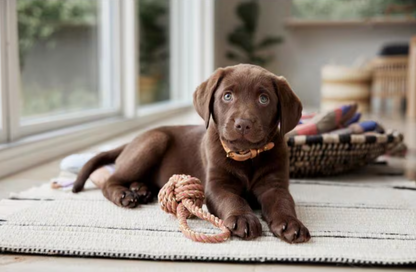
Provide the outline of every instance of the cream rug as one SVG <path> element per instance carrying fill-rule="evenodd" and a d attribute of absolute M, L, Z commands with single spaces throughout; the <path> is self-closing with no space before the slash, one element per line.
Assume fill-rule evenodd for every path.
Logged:
<path fill-rule="evenodd" d="M 177 220 L 172 216 L 161 211 L 157 204 L 141 206 L 132 210 L 120 208 L 109 202 L 90 184 L 90 189 L 76 195 L 69 192 L 52 190 L 48 184 L 19 193 L 10 195 L 12 199 L 0 201 L 0 252 L 77 256 L 94 256 L 120 258 L 163 260 L 182 260 L 244 262 L 305 262 L 385 265 L 416 264 L 416 187 L 414 182 L 406 181 L 403 177 L 361 176 L 346 176 L 336 180 L 293 180 L 290 188 L 297 204 L 297 214 L 311 232 L 312 238 L 309 243 L 294 245 L 287 244 L 274 237 L 263 222 L 263 236 L 253 241 L 245 241 L 235 238 L 221 244 L 206 244 L 196 243 L 186 239 L 178 229 Z M 210 233 L 216 232 L 209 224 L 193 218 L 190 225 L 198 230 Z"/>

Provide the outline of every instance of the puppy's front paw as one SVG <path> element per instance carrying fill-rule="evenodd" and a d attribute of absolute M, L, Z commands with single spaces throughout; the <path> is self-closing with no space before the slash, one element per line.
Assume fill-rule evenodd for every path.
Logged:
<path fill-rule="evenodd" d="M 126 208 L 135 208 L 139 203 L 137 194 L 131 190 L 123 186 L 115 185 L 106 185 L 102 190 L 104 196 L 109 200 L 118 206 Z"/>
<path fill-rule="evenodd" d="M 153 197 L 151 192 L 149 188 L 143 183 L 137 182 L 133 182 L 130 186 L 130 190 L 133 191 L 136 195 L 138 199 L 138 203 L 141 204 L 145 204 L 149 203 L 152 199 Z"/>
<path fill-rule="evenodd" d="M 291 243 L 301 243 L 309 241 L 311 237 L 309 231 L 297 218 L 293 217 L 283 217 L 277 220 L 273 220 L 269 226 L 271 231 L 275 236 L 279 237 L 286 242 Z"/>
<path fill-rule="evenodd" d="M 119 197 L 118 197 L 120 205 L 121 206 L 127 208 L 134 208 L 139 204 L 138 201 L 138 196 L 132 191 L 127 189 L 120 192 L 119 193 Z"/>
<path fill-rule="evenodd" d="M 234 236 L 240 237 L 245 240 L 250 240 L 256 238 L 260 236 L 262 232 L 262 227 L 260 222 L 257 216 L 253 213 L 246 213 L 248 214 L 230 216 L 224 220 L 225 226 L 231 231 Z"/>

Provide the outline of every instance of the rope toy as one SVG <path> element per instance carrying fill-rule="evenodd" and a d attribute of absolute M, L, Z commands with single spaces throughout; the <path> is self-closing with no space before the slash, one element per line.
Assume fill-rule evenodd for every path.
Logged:
<path fill-rule="evenodd" d="M 203 190 L 203 186 L 200 180 L 194 177 L 187 175 L 173 175 L 160 191 L 158 195 L 158 199 L 162 210 L 168 213 L 175 215 L 179 221 L 179 228 L 186 237 L 196 242 L 211 243 L 217 243 L 226 241 L 230 236 L 230 232 L 224 225 L 222 220 L 209 213 L 202 210 L 202 207 L 205 196 Z M 188 226 L 187 219 L 194 215 L 209 222 L 222 231 L 222 233 L 210 235 L 194 231 Z"/>

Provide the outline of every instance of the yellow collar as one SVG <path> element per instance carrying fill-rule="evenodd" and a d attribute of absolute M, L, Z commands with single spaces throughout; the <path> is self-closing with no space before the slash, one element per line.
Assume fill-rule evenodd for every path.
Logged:
<path fill-rule="evenodd" d="M 274 143 L 270 142 L 263 147 L 258 149 L 251 149 L 244 151 L 235 152 L 230 150 L 225 144 L 221 139 L 221 141 L 222 145 L 227 155 L 227 158 L 230 158 L 236 161 L 245 161 L 249 159 L 252 159 L 259 155 L 260 153 L 271 149 L 274 147 Z"/>

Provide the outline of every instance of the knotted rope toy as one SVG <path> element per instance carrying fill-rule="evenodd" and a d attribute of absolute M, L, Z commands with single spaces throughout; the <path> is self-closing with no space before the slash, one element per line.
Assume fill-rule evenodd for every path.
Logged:
<path fill-rule="evenodd" d="M 160 191 L 158 195 L 158 199 L 161 207 L 165 212 L 175 215 L 179 221 L 179 228 L 186 237 L 196 242 L 211 243 L 218 243 L 226 241 L 230 236 L 230 232 L 224 225 L 222 220 L 209 213 L 202 210 L 202 207 L 205 196 L 203 190 L 203 186 L 200 180 L 194 177 L 187 175 L 173 175 Z M 194 215 L 209 222 L 222 231 L 221 233 L 210 235 L 194 231 L 188 226 L 187 219 Z"/>

